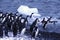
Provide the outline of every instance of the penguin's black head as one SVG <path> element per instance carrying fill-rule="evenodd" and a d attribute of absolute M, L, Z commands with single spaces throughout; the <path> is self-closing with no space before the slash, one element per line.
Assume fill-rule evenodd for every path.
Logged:
<path fill-rule="evenodd" d="M 10 13 L 11 16 L 13 13 Z"/>
<path fill-rule="evenodd" d="M 2 12 L 0 12 L 0 13 L 4 13 Z"/>
<path fill-rule="evenodd" d="M 15 15 L 16 16 L 17 16 L 16 12 Z"/>
<path fill-rule="evenodd" d="M 35 19 L 38 20 L 38 18 Z"/>
<path fill-rule="evenodd" d="M 6 14 L 8 14 L 7 11 Z"/>
<path fill-rule="evenodd" d="M 14 13 L 10 13 L 11 17 L 13 14 Z"/>
<path fill-rule="evenodd" d="M 17 11 L 16 13 L 18 13 Z"/>
<path fill-rule="evenodd" d="M 6 16 L 8 16 L 10 14 L 6 12 Z"/>
<path fill-rule="evenodd" d="M 45 18 L 42 19 L 45 20 Z"/>
<path fill-rule="evenodd" d="M 27 17 L 29 17 L 28 14 Z"/>
<path fill-rule="evenodd" d="M 33 12 L 32 14 L 34 14 Z"/>
<path fill-rule="evenodd" d="M 49 17 L 52 18 L 52 16 Z"/>
<path fill-rule="evenodd" d="M 20 14 L 20 17 L 22 17 L 22 14 Z"/>
<path fill-rule="evenodd" d="M 13 14 L 11 13 L 5 13 L 9 16 Z"/>

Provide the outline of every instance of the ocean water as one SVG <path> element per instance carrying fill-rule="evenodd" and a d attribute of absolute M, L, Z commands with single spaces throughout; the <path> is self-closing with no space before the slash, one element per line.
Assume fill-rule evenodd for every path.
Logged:
<path fill-rule="evenodd" d="M 26 5 L 30 7 L 34 7 L 38 8 L 39 12 L 39 14 L 41 14 L 43 16 L 52 16 L 57 17 L 58 16 L 59 18 L 60 14 L 60 0 L 0 0 L 0 11 L 7 12 L 11 12 L 15 13 L 16 12 L 18 7 L 21 5 Z"/>

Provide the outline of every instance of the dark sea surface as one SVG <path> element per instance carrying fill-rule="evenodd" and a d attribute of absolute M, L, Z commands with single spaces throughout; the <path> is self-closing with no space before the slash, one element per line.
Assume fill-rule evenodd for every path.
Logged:
<path fill-rule="evenodd" d="M 16 12 L 18 7 L 21 5 L 26 5 L 30 7 L 35 7 L 39 9 L 39 13 L 43 16 L 54 16 L 55 17 L 60 16 L 60 0 L 0 0 L 0 11 L 7 12 L 11 12 L 15 13 Z"/>

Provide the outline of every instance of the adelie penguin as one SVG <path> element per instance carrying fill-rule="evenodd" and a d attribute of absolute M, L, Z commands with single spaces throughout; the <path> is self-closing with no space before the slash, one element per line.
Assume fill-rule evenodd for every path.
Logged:
<path fill-rule="evenodd" d="M 3 27 L 1 23 L 0 24 L 0 36 L 2 39 L 3 35 Z"/>
<path fill-rule="evenodd" d="M 23 23 L 21 21 L 22 17 L 22 13 L 19 17 L 17 23 L 18 21 L 18 27 L 19 33 L 20 33 L 22 29 L 22 25 Z"/>
<path fill-rule="evenodd" d="M 43 27 L 43 29 L 45 29 L 47 24 L 51 19 L 53 17 L 48 18 L 48 19 L 46 22 L 44 17 L 42 23 L 44 24 Z"/>
<path fill-rule="evenodd" d="M 35 38 L 36 36 L 37 28 L 39 27 L 34 27 L 32 33 L 32 37 Z"/>
<path fill-rule="evenodd" d="M 38 20 L 38 18 L 36 18 L 36 19 L 32 24 L 30 27 L 30 31 L 32 34 L 33 29 L 36 25 Z"/>
<path fill-rule="evenodd" d="M 26 22 L 28 22 L 27 18 L 30 16 L 28 16 L 23 20 L 25 21 L 21 22 L 23 18 L 21 16 L 20 22 L 19 31 L 21 32 L 23 28 L 27 27 L 26 26 Z"/>
<path fill-rule="evenodd" d="M 5 31 L 4 29 L 5 33 L 5 37 L 6 36 L 10 37 L 8 35 L 9 26 L 10 22 L 9 24 L 9 17 L 7 17 L 11 14 L 7 14 L 4 21 L 3 22 L 3 23 L 5 27 Z"/>
<path fill-rule="evenodd" d="M 33 12 L 30 16 L 30 18 L 31 18 L 34 13 Z"/>
<path fill-rule="evenodd" d="M 39 32 L 39 31 L 38 27 L 35 27 L 35 37 L 37 37 Z"/>
<path fill-rule="evenodd" d="M 1 22 L 3 18 L 3 14 L 1 13 L 0 13 L 0 20 Z"/>
<path fill-rule="evenodd" d="M 22 25 L 21 21 L 22 15 L 19 15 L 16 20 L 17 31 L 18 29 L 19 31 L 20 32 Z"/>
<path fill-rule="evenodd" d="M 9 20 L 8 22 L 8 17 L 9 13 L 5 18 L 5 21 L 3 23 L 5 27 L 5 31 L 4 29 L 5 33 L 5 36 L 8 36 L 9 38 L 8 33 L 8 28 L 9 30 L 8 24 Z"/>
<path fill-rule="evenodd" d="M 18 30 L 17 23 L 17 19 L 15 19 L 12 25 L 13 34 L 14 38 L 17 34 Z"/>
<path fill-rule="evenodd" d="M 0 12 L 0 18 L 3 17 L 3 12 Z"/>
<path fill-rule="evenodd" d="M 11 24 L 12 19 L 11 21 L 12 13 L 10 13 L 8 17 L 8 24 L 7 24 L 9 28 L 9 31 L 11 31 L 11 26 L 12 22 Z"/>
<path fill-rule="evenodd" d="M 5 36 L 9 37 L 8 34 L 8 27 L 6 22 L 5 27 Z"/>
<path fill-rule="evenodd" d="M 23 28 L 24 28 L 26 24 L 27 21 L 28 24 L 28 20 L 26 19 L 30 16 L 28 16 L 24 19 L 23 26 L 22 24 Z"/>

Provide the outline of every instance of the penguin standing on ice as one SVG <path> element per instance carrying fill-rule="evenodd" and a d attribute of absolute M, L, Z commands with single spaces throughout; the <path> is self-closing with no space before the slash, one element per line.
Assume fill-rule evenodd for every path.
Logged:
<path fill-rule="evenodd" d="M 33 12 L 30 16 L 30 18 L 31 18 L 34 13 Z"/>
<path fill-rule="evenodd" d="M 32 34 L 32 32 L 36 25 L 38 18 L 36 18 L 36 19 L 32 24 L 30 27 L 30 31 Z"/>
<path fill-rule="evenodd" d="M 19 33 L 20 33 L 22 29 L 22 25 L 21 21 L 22 17 L 22 13 L 18 18 L 17 21 Z"/>
<path fill-rule="evenodd" d="M 9 28 L 8 25 L 9 20 L 8 22 L 9 19 L 8 17 L 9 15 L 9 14 L 7 15 L 6 16 L 3 21 L 3 23 L 5 27 L 4 30 L 5 28 L 5 36 L 8 36 L 9 38 L 8 33 Z"/>
<path fill-rule="evenodd" d="M 44 17 L 42 23 L 44 24 L 43 27 L 43 29 L 45 29 L 47 24 L 51 19 L 53 17 L 48 18 L 48 19 L 46 22 Z"/>
<path fill-rule="evenodd" d="M 28 16 L 25 18 L 21 17 L 21 19 L 19 21 L 19 26 L 20 24 L 19 29 L 20 34 L 21 33 L 22 29 L 26 27 L 26 22 L 28 22 L 27 18 L 30 17 Z M 22 19 L 24 19 L 23 23 L 22 20 Z"/>
<path fill-rule="evenodd" d="M 16 18 L 13 23 L 12 26 L 13 34 L 14 38 L 16 36 L 18 31 L 16 30 L 18 30 L 17 23 L 17 18 Z"/>
<path fill-rule="evenodd" d="M 36 28 L 35 31 L 36 29 L 35 34 L 35 38 L 38 36 L 39 30 L 37 26 Z"/>
<path fill-rule="evenodd" d="M 0 36 L 2 39 L 3 35 L 3 26 L 1 25 L 4 25 L 0 23 Z"/>
<path fill-rule="evenodd" d="M 8 26 L 9 27 L 9 31 L 11 31 L 11 26 L 12 22 L 11 24 L 12 19 L 11 21 L 12 13 L 10 13 L 8 17 L 7 27 Z"/>
<path fill-rule="evenodd" d="M 27 18 L 30 16 L 27 16 L 24 20 L 22 27 L 25 28 L 26 22 L 28 23 L 28 22 Z"/>
<path fill-rule="evenodd" d="M 38 27 L 34 27 L 34 29 L 32 33 L 32 37 L 35 38 L 38 36 L 39 31 Z"/>

